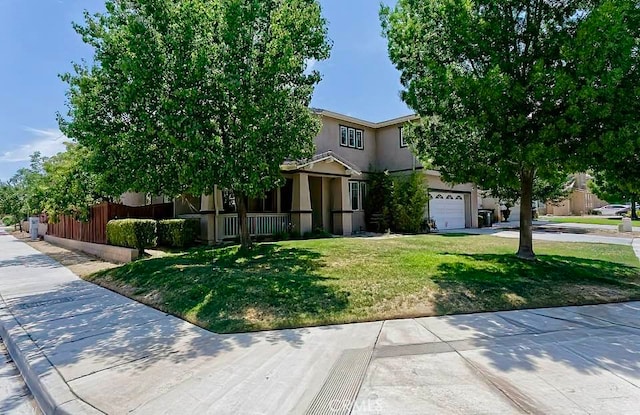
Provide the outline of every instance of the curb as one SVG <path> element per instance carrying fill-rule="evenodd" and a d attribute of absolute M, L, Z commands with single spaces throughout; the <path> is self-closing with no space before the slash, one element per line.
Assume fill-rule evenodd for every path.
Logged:
<path fill-rule="evenodd" d="M 4 300 L 0 298 L 0 335 L 9 353 L 42 412 L 46 415 L 96 415 L 104 413 L 91 406 L 77 397 L 55 368 L 10 312 Z"/>

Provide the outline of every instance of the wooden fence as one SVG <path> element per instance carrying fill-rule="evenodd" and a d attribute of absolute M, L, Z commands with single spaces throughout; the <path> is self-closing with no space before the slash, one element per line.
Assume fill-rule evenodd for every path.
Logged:
<path fill-rule="evenodd" d="M 119 204 L 107 203 L 103 203 L 91 207 L 89 222 L 80 222 L 69 216 L 64 215 L 60 216 L 57 223 L 49 223 L 48 226 L 47 234 L 58 237 L 93 243 L 107 244 L 106 231 L 106 226 L 107 222 L 113 219 L 135 218 L 164 219 L 173 217 L 173 204 L 169 203 L 135 207 L 127 206 Z"/>

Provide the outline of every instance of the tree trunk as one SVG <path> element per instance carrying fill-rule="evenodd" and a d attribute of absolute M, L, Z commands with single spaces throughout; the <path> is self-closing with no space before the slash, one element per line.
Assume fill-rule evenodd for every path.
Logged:
<path fill-rule="evenodd" d="M 239 192 L 235 191 L 234 194 L 236 201 L 237 212 L 238 214 L 239 231 L 241 250 L 250 250 L 252 247 L 252 243 L 249 231 L 248 221 L 247 220 L 247 210 L 246 197 L 243 192 Z"/>
<path fill-rule="evenodd" d="M 637 210 L 637 204 L 635 196 L 631 204 L 631 216 L 632 220 L 636 220 L 638 219 Z"/>
<path fill-rule="evenodd" d="M 533 187 L 534 173 L 533 169 L 523 169 L 520 176 L 521 186 L 521 198 L 519 248 L 517 253 L 517 257 L 527 260 L 535 260 L 536 258 L 533 249 L 532 226 L 532 207 Z"/>

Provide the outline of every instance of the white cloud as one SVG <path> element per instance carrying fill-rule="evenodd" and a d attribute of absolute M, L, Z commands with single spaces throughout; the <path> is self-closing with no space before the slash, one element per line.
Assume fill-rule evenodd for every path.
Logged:
<path fill-rule="evenodd" d="M 13 162 L 17 162 L 28 161 L 34 152 L 39 151 L 42 156 L 51 156 L 66 150 L 64 143 L 70 140 L 58 129 L 38 129 L 27 127 L 24 129 L 31 134 L 29 142 L 18 146 L 14 149 L 5 152 L 0 154 L 0 161 Z"/>

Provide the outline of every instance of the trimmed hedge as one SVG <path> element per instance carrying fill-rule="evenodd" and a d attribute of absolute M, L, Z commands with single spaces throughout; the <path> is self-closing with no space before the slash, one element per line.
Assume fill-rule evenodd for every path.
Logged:
<path fill-rule="evenodd" d="M 158 245 L 163 246 L 180 248 L 194 244 L 196 239 L 200 233 L 200 223 L 199 219 L 168 219 L 164 220 L 159 220 L 157 229 L 158 237 Z"/>
<path fill-rule="evenodd" d="M 157 225 L 155 220 L 149 219 L 121 219 L 119 220 L 112 220 L 107 223 L 107 240 L 108 244 L 138 249 L 141 256 L 144 252 L 144 249 L 157 246 Z"/>

